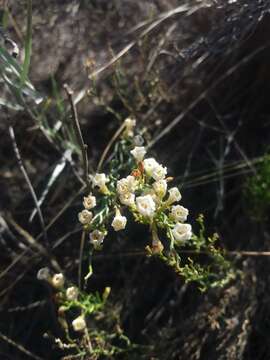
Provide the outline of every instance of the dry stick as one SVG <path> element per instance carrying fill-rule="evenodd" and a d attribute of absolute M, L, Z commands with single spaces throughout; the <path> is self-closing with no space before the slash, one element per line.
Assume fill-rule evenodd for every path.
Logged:
<path fill-rule="evenodd" d="M 25 312 L 25 311 L 33 309 L 39 307 L 44 306 L 49 302 L 46 300 L 38 300 L 40 301 L 33 302 L 29 304 L 26 306 L 18 306 L 10 308 L 5 310 L 6 311 L 9 313 L 18 312 Z"/>
<path fill-rule="evenodd" d="M 23 347 L 22 345 L 17 343 L 0 332 L 0 339 L 1 339 L 9 344 L 13 346 L 23 353 L 36 360 L 42 360 L 44 359 L 34 354 L 28 350 Z"/>
<path fill-rule="evenodd" d="M 228 251 L 224 253 L 228 255 L 245 256 L 270 256 L 270 251 Z"/>
<path fill-rule="evenodd" d="M 71 107 L 72 115 L 72 119 L 74 123 L 74 128 L 76 135 L 78 143 L 80 147 L 83 159 L 84 174 L 85 182 L 87 185 L 88 189 L 90 189 L 90 180 L 88 174 L 88 162 L 87 147 L 88 147 L 84 142 L 79 122 L 77 110 L 74 102 L 73 95 L 73 90 L 66 84 L 65 83 L 64 88 L 67 94 Z"/>
<path fill-rule="evenodd" d="M 80 246 L 79 254 L 79 258 L 78 275 L 78 286 L 81 290 L 82 270 L 83 252 L 85 243 L 85 235 L 86 235 L 85 231 L 82 231 Z"/>
<path fill-rule="evenodd" d="M 91 354 L 93 353 L 93 349 L 89 333 L 87 326 L 84 333 L 85 333 L 85 335 L 89 351 L 90 355 Z"/>
<path fill-rule="evenodd" d="M 85 182 L 87 186 L 88 190 L 90 190 L 91 186 L 90 180 L 88 174 L 88 163 L 87 146 L 84 142 L 79 122 L 77 110 L 74 102 L 73 95 L 73 90 L 66 84 L 65 83 L 64 87 L 70 102 L 72 114 L 72 119 L 74 123 L 74 127 L 76 134 L 77 140 L 79 144 L 81 151 L 83 159 L 84 173 Z M 78 273 L 78 285 L 81 290 L 81 281 L 82 267 L 83 253 L 85 241 L 85 233 L 83 230 L 82 234 L 80 246 L 79 262 Z"/>
<path fill-rule="evenodd" d="M 47 233 L 46 231 L 44 219 L 41 211 L 35 191 L 33 187 L 23 164 L 21 156 L 17 145 L 15 136 L 14 131 L 12 126 L 9 126 L 9 131 L 15 155 L 18 162 L 19 167 L 24 177 L 29 189 L 35 205 L 39 217 L 43 235 L 48 246 L 48 242 Z"/>
<path fill-rule="evenodd" d="M 119 253 L 114 254 L 98 255 L 95 256 L 95 260 L 101 260 L 115 258 L 119 259 L 118 258 L 142 256 L 146 256 L 146 252 L 144 251 L 137 251 L 133 252 Z M 263 256 L 267 257 L 270 256 L 270 251 L 225 251 L 225 255 L 230 256 L 230 255 L 235 256 L 247 256 L 256 257 Z M 209 252 L 205 251 L 195 252 L 197 251 L 188 250 L 185 250 L 181 251 L 181 254 L 200 255 L 209 255 Z"/>
<path fill-rule="evenodd" d="M 253 256 L 251 257 L 258 256 L 270 256 L 270 251 L 227 251 L 225 250 L 224 254 L 228 256 L 232 255 L 235 256 Z M 181 252 L 181 253 L 188 254 L 210 254 L 206 251 L 197 252 L 195 251 L 189 250 L 186 250 Z"/>

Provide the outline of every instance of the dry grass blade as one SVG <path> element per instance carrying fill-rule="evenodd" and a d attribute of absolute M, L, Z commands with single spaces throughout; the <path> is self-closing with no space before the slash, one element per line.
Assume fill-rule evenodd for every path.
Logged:
<path fill-rule="evenodd" d="M 72 153 L 70 149 L 67 149 L 60 160 L 55 167 L 47 183 L 45 188 L 42 193 L 37 203 L 38 207 L 32 211 L 31 216 L 30 214 L 29 221 L 31 222 L 35 216 L 38 212 L 38 208 L 40 208 L 47 196 L 49 192 L 49 191 L 53 185 L 65 168 L 67 164 L 67 162 L 70 162 Z"/>
<path fill-rule="evenodd" d="M 38 252 L 49 260 L 52 266 L 55 270 L 59 272 L 63 272 L 63 271 L 58 263 L 48 251 L 39 243 L 33 238 L 31 234 L 30 234 L 24 229 L 13 219 L 11 215 L 8 215 L 6 218 L 7 222 L 14 227 L 14 228 L 26 241 L 30 247 L 37 250 Z"/>

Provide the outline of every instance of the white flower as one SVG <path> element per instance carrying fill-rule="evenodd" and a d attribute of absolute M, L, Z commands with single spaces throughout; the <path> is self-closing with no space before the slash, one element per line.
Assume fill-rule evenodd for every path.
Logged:
<path fill-rule="evenodd" d="M 147 175 L 152 176 L 154 169 L 158 166 L 159 166 L 158 162 L 153 158 L 148 158 L 143 161 L 143 163 L 144 169 Z"/>
<path fill-rule="evenodd" d="M 124 205 L 129 206 L 133 206 L 135 203 L 135 195 L 133 193 L 127 192 L 128 193 L 121 194 L 119 198 L 120 202 Z"/>
<path fill-rule="evenodd" d="M 109 180 L 104 173 L 96 173 L 95 175 L 91 177 L 92 183 L 94 187 L 99 187 L 100 191 L 104 193 L 108 192 L 108 188 L 107 188 L 106 184 Z"/>
<path fill-rule="evenodd" d="M 98 247 L 102 244 L 106 234 L 105 233 L 100 231 L 96 229 L 95 231 L 94 229 L 94 231 L 90 233 L 90 243 L 94 245 L 94 247 Z"/>
<path fill-rule="evenodd" d="M 172 204 L 172 203 L 180 201 L 182 197 L 180 192 L 178 188 L 176 187 L 172 187 L 174 188 L 169 189 L 169 197 L 167 201 L 168 204 Z"/>
<path fill-rule="evenodd" d="M 81 211 L 78 215 L 79 222 L 84 225 L 89 224 L 91 221 L 93 217 L 93 216 L 92 212 L 89 211 L 85 209 Z"/>
<path fill-rule="evenodd" d="M 137 185 L 137 181 L 134 176 L 131 176 L 131 175 L 117 181 L 117 191 L 119 195 L 122 195 L 129 192 L 133 193 L 136 189 Z"/>
<path fill-rule="evenodd" d="M 82 315 L 78 317 L 72 321 L 72 326 L 75 332 L 76 331 L 82 331 L 86 328 L 86 324 L 84 316 L 82 316 Z"/>
<path fill-rule="evenodd" d="M 158 164 L 160 165 L 155 166 L 152 172 L 152 175 L 151 175 L 156 181 L 164 179 L 167 173 L 167 168 L 162 166 L 162 165 Z"/>
<path fill-rule="evenodd" d="M 124 123 L 125 127 L 124 136 L 131 137 L 135 136 L 134 135 L 134 129 L 136 125 L 136 120 L 131 118 L 126 118 L 128 119 L 125 119 Z"/>
<path fill-rule="evenodd" d="M 96 205 L 96 197 L 91 195 L 86 196 L 88 197 L 84 197 L 83 204 L 85 208 L 85 209 L 89 210 L 95 207 Z"/>
<path fill-rule="evenodd" d="M 136 120 L 131 118 L 126 118 L 128 119 L 125 119 L 124 123 L 127 129 L 133 129 L 136 125 Z"/>
<path fill-rule="evenodd" d="M 147 175 L 153 177 L 156 181 L 164 179 L 167 173 L 167 168 L 161 165 L 153 158 L 148 158 L 143 161 L 144 169 Z"/>
<path fill-rule="evenodd" d="M 55 274 L 52 278 L 51 283 L 54 288 L 59 289 L 63 287 L 65 282 L 65 278 L 63 274 L 61 273 L 57 273 L 59 274 Z"/>
<path fill-rule="evenodd" d="M 172 206 L 171 211 L 171 217 L 172 217 L 174 221 L 185 222 L 189 213 L 188 209 L 180 205 L 174 205 L 176 206 Z"/>
<path fill-rule="evenodd" d="M 146 150 L 144 146 L 139 147 L 137 146 L 131 151 L 130 152 L 134 157 L 137 162 L 138 162 L 142 161 L 146 153 Z"/>
<path fill-rule="evenodd" d="M 120 211 L 117 208 L 116 213 L 116 214 L 111 224 L 115 231 L 123 230 L 126 227 L 127 219 L 126 217 L 121 215 Z"/>
<path fill-rule="evenodd" d="M 37 275 L 37 279 L 40 280 L 44 280 L 48 281 L 52 278 L 51 277 L 49 268 L 45 267 L 46 268 L 42 268 L 38 271 Z"/>
<path fill-rule="evenodd" d="M 158 197 L 162 199 L 165 195 L 167 190 L 167 184 L 166 180 L 160 180 L 158 181 L 157 181 L 153 184 L 153 188 Z"/>
<path fill-rule="evenodd" d="M 156 207 L 155 203 L 151 195 L 144 195 L 146 196 L 141 196 L 136 198 L 136 203 L 138 212 L 142 215 L 146 217 L 153 217 L 154 213 L 155 213 Z"/>
<path fill-rule="evenodd" d="M 190 224 L 186 224 L 176 223 L 172 231 L 175 240 L 180 241 L 184 241 L 182 242 L 189 240 L 192 236 L 192 228 Z"/>
<path fill-rule="evenodd" d="M 73 286 L 68 288 L 67 287 L 66 294 L 66 298 L 71 301 L 74 300 L 76 300 L 78 296 L 78 288 L 77 288 Z"/>

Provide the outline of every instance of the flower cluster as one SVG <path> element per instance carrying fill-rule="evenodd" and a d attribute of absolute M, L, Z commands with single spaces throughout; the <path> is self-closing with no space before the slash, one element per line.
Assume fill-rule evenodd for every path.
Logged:
<path fill-rule="evenodd" d="M 180 245 L 191 239 L 192 235 L 191 224 L 183 224 L 187 220 L 188 210 L 182 206 L 177 204 L 182 198 L 179 189 L 175 187 L 168 189 L 168 184 L 171 179 L 166 177 L 167 173 L 167 168 L 158 163 L 154 158 L 144 158 L 146 151 L 144 147 L 135 147 L 131 152 L 140 171 L 136 173 L 136 179 L 138 194 L 133 192 L 135 205 L 132 209 L 133 213 L 138 221 L 149 224 L 152 232 L 152 251 L 155 253 L 162 252 L 163 246 L 158 237 L 157 228 L 165 228 L 171 241 Z"/>
<path fill-rule="evenodd" d="M 101 173 L 97 173 L 91 176 L 92 190 L 97 196 L 91 194 L 83 199 L 84 208 L 78 215 L 79 220 L 90 237 L 90 242 L 96 249 L 100 248 L 106 235 L 111 228 L 115 231 L 121 231 L 125 229 L 127 225 L 127 217 L 122 214 L 130 212 L 136 221 L 140 223 L 149 225 L 152 237 L 152 246 L 151 248 L 153 253 L 161 253 L 164 247 L 158 236 L 158 229 L 165 230 L 170 241 L 170 244 L 182 245 L 192 238 L 192 230 L 191 225 L 185 223 L 189 212 L 186 208 L 181 205 L 177 204 L 181 199 L 180 190 L 176 187 L 169 188 L 169 183 L 172 179 L 167 176 L 167 168 L 160 164 L 152 157 L 144 158 L 147 152 L 145 146 L 130 146 L 129 151 L 130 166 L 128 172 L 124 177 L 119 176 L 119 173 L 114 176 Z M 129 118 L 125 122 L 124 137 L 132 137 L 134 134 L 135 121 Z M 92 209 L 96 210 L 95 215 Z"/>
<path fill-rule="evenodd" d="M 67 303 L 73 303 L 78 306 L 77 302 L 79 294 L 78 288 L 74 286 L 70 286 L 65 288 L 66 279 L 62 273 L 56 273 L 52 275 L 48 268 L 41 268 L 37 274 L 37 279 L 42 280 L 47 282 L 57 291 L 57 295 L 56 299 L 62 303 L 66 302 Z M 85 316 L 82 314 L 77 317 L 71 322 L 73 330 L 76 331 L 83 331 L 86 327 Z M 59 316 L 62 317 L 65 310 L 63 306 L 59 308 Z"/>
<path fill-rule="evenodd" d="M 93 210 L 97 206 L 96 197 L 91 194 L 83 198 L 83 204 L 84 208 L 78 215 L 78 219 L 80 223 L 84 226 L 85 230 L 90 230 L 92 223 L 94 219 Z M 90 232 L 90 242 L 94 248 L 99 248 L 102 244 L 106 234 L 106 231 L 102 231 L 95 229 Z M 93 187 L 99 187 L 100 192 L 104 194 L 108 192 L 108 188 L 107 188 L 106 184 L 108 180 L 104 174 L 97 174 L 91 178 L 92 180 Z"/>

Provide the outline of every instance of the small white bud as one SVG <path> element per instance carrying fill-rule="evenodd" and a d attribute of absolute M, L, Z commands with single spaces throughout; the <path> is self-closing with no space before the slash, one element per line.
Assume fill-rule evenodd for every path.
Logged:
<path fill-rule="evenodd" d="M 152 175 L 151 175 L 156 181 L 164 179 L 167 173 L 167 168 L 162 166 L 163 165 L 158 165 L 153 168 Z"/>
<path fill-rule="evenodd" d="M 83 317 L 82 315 L 78 317 L 72 321 L 72 326 L 74 330 L 75 331 L 77 332 L 82 331 L 86 328 L 86 324 L 84 316 Z"/>
<path fill-rule="evenodd" d="M 137 162 L 141 162 L 143 159 L 146 153 L 146 150 L 144 146 L 137 146 L 131 151 L 130 152 L 134 157 Z"/>
<path fill-rule="evenodd" d="M 51 282 L 52 286 L 56 289 L 59 289 L 63 287 L 65 282 L 65 278 L 63 274 L 61 273 L 57 273 L 59 274 L 54 274 L 51 280 Z"/>
<path fill-rule="evenodd" d="M 132 118 L 128 118 L 126 119 L 125 119 L 124 123 L 127 129 L 128 128 L 134 128 L 136 125 L 136 120 Z"/>
<path fill-rule="evenodd" d="M 134 129 L 136 125 L 136 120 L 131 118 L 126 118 L 128 119 L 125 119 L 124 123 L 125 127 L 124 136 L 131 137 L 135 136 L 134 135 Z"/>
<path fill-rule="evenodd" d="M 86 196 L 88 197 L 84 197 L 83 202 L 83 206 L 84 204 L 85 209 L 89 210 L 95 207 L 96 205 L 96 197 L 91 195 Z"/>
<path fill-rule="evenodd" d="M 182 197 L 180 192 L 178 188 L 176 187 L 172 187 L 174 188 L 169 189 L 169 197 L 167 201 L 168 204 L 172 204 L 172 203 L 180 201 Z"/>
<path fill-rule="evenodd" d="M 144 169 L 146 173 L 148 176 L 152 176 L 153 174 L 154 169 L 158 166 L 159 166 L 159 165 L 155 159 L 153 158 L 148 158 L 143 161 L 143 163 Z"/>
<path fill-rule="evenodd" d="M 96 229 L 95 231 L 94 229 L 94 231 L 90 233 L 90 243 L 94 245 L 95 248 L 100 246 L 102 244 L 106 234 L 104 232 L 100 232 L 102 231 Z"/>
<path fill-rule="evenodd" d="M 174 237 L 176 241 L 184 242 L 191 239 L 192 235 L 192 228 L 190 224 L 186 224 L 176 223 L 172 231 Z"/>
<path fill-rule="evenodd" d="M 146 217 L 152 218 L 154 215 L 156 208 L 155 202 L 151 196 L 152 195 L 144 195 L 146 196 L 141 196 L 136 198 L 136 203 L 138 212 L 142 215 Z"/>
<path fill-rule="evenodd" d="M 106 184 L 109 180 L 104 173 L 97 173 L 93 176 L 91 176 L 92 183 L 94 187 L 98 187 L 102 193 L 108 193 L 108 189 L 106 185 Z"/>
<path fill-rule="evenodd" d="M 158 180 L 160 181 L 156 181 L 153 185 L 153 188 L 158 197 L 162 199 L 166 194 L 167 188 L 167 184 L 166 180 Z"/>
<path fill-rule="evenodd" d="M 71 301 L 74 300 L 76 300 L 78 297 L 78 289 L 76 287 L 72 286 L 72 287 L 67 288 L 66 293 L 66 298 Z"/>
<path fill-rule="evenodd" d="M 115 231 L 117 231 L 125 229 L 127 221 L 127 219 L 124 215 L 123 217 L 118 209 L 116 212 L 116 214 L 111 224 Z"/>
<path fill-rule="evenodd" d="M 83 225 L 90 224 L 93 217 L 93 216 L 92 212 L 89 211 L 85 209 L 81 211 L 78 215 L 79 222 Z"/>
<path fill-rule="evenodd" d="M 171 217 L 172 217 L 174 221 L 179 222 L 185 222 L 189 213 L 188 209 L 180 205 L 174 205 L 176 206 L 172 206 L 171 211 Z"/>

